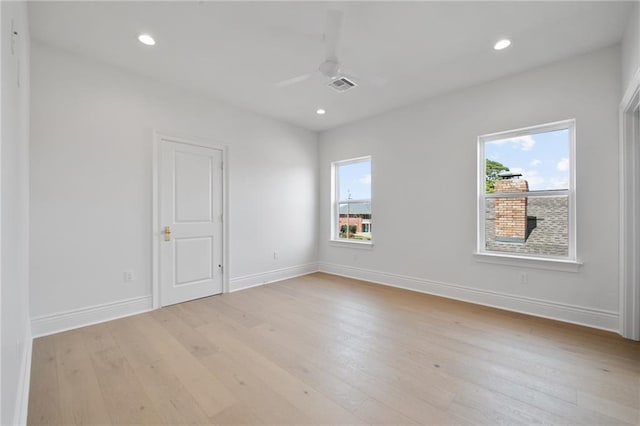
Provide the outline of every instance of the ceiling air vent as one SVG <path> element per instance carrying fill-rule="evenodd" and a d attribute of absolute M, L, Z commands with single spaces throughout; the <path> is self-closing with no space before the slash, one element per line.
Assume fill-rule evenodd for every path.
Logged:
<path fill-rule="evenodd" d="M 352 88 L 357 86 L 358 85 L 354 82 L 350 80 L 345 77 L 341 77 L 331 81 L 328 85 L 330 87 L 339 92 L 344 92 Z"/>

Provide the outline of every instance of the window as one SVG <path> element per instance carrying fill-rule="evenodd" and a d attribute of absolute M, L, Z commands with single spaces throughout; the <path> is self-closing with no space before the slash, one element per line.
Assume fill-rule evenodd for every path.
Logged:
<path fill-rule="evenodd" d="M 364 244 L 371 243 L 372 237 L 371 180 L 371 157 L 367 156 L 348 160 L 340 161 L 332 163 L 332 176 L 333 182 L 332 201 L 332 240 L 337 241 L 359 243 Z"/>
<path fill-rule="evenodd" d="M 478 137 L 478 253 L 557 260 L 576 261 L 575 202 L 575 120 L 558 122 Z"/>

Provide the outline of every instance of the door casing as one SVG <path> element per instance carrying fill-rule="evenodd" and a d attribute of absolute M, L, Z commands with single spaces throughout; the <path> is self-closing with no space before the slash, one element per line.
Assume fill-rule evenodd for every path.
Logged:
<path fill-rule="evenodd" d="M 620 290 L 620 334 L 624 337 L 634 340 L 640 340 L 640 182 L 640 124 L 640 69 L 638 69 L 620 105 L 620 147 L 619 151 L 620 181 L 620 263 L 619 268 Z"/>

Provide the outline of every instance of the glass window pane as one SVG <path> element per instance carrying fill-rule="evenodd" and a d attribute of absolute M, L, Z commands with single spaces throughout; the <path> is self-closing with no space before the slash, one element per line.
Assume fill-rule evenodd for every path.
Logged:
<path fill-rule="evenodd" d="M 568 227 L 569 207 L 568 196 L 533 196 L 518 198 L 490 198 L 485 200 L 485 250 L 491 251 L 564 257 L 568 256 L 569 242 Z"/>
<path fill-rule="evenodd" d="M 338 191 L 339 201 L 351 199 L 371 199 L 371 160 L 358 161 L 359 162 L 342 165 L 338 165 L 337 169 L 339 186 Z"/>
<path fill-rule="evenodd" d="M 367 241 L 371 240 L 371 204 L 370 200 L 355 202 L 339 202 L 339 209 L 338 232 L 338 237 L 346 239 Z"/>
<path fill-rule="evenodd" d="M 371 219 L 371 158 L 363 158 L 334 163 L 335 178 L 337 184 L 336 191 L 337 217 L 334 216 L 334 234 L 332 238 L 353 240 L 370 241 L 372 228 Z"/>
<path fill-rule="evenodd" d="M 570 163 L 570 137 L 569 128 L 549 131 L 485 142 L 484 146 L 485 156 L 485 189 L 487 193 L 493 193 L 497 184 L 501 179 L 500 174 L 510 174 L 527 182 L 529 192 L 533 191 L 569 189 Z"/>

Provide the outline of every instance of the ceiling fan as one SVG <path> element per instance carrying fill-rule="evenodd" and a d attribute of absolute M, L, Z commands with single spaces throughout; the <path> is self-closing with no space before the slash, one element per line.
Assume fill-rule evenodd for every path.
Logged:
<path fill-rule="evenodd" d="M 339 41 L 343 17 L 343 12 L 338 10 L 329 10 L 327 14 L 326 26 L 324 35 L 325 53 L 325 58 L 316 71 L 301 75 L 276 83 L 276 86 L 281 88 L 293 85 L 304 81 L 316 75 L 320 75 L 327 80 L 329 86 L 339 91 L 344 91 L 352 87 L 357 86 L 357 81 L 363 80 L 359 76 L 349 73 L 344 72 L 336 53 Z M 372 80 L 366 79 L 376 85 L 381 85 L 385 83 L 382 79 L 374 79 Z"/>

